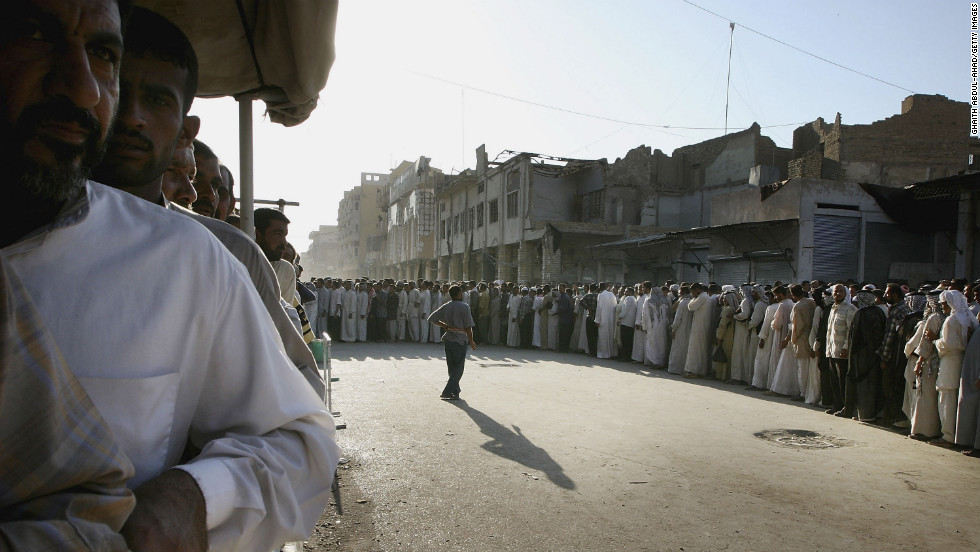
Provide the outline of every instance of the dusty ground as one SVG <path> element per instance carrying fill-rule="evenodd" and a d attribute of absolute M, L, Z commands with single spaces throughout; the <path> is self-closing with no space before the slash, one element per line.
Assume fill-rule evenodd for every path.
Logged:
<path fill-rule="evenodd" d="M 437 399 L 446 375 L 439 345 L 335 344 L 334 406 L 347 426 L 337 437 L 349 462 L 339 469 L 344 515 L 329 507 L 304 551 L 684 550 L 869 550 L 974 551 L 980 549 L 980 483 L 977 459 L 908 439 L 888 430 L 826 415 L 817 409 L 715 382 L 683 379 L 636 365 L 590 359 L 584 356 L 488 347 L 470 355 L 462 384 L 462 401 L 451 403 Z"/>

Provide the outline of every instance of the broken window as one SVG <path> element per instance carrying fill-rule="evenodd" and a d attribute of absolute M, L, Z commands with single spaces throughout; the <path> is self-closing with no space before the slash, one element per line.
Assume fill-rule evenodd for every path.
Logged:
<path fill-rule="evenodd" d="M 507 219 L 518 218 L 518 191 L 514 191 L 508 193 L 506 197 L 507 205 Z"/>
<path fill-rule="evenodd" d="M 484 223 L 484 204 L 480 203 L 477 207 L 477 213 L 476 211 L 477 221 L 477 227 L 482 227 Z"/>
<path fill-rule="evenodd" d="M 599 190 L 584 195 L 584 220 L 588 221 L 589 220 L 598 218 L 602 218 L 603 212 L 603 194 L 604 190 Z"/>
<path fill-rule="evenodd" d="M 489 202 L 489 222 L 494 223 L 498 221 L 498 199 L 494 199 Z"/>

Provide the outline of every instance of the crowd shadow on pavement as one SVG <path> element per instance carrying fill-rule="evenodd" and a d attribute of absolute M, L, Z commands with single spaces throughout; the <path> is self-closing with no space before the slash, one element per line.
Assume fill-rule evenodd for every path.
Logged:
<path fill-rule="evenodd" d="M 518 426 L 514 425 L 509 429 L 482 412 L 468 405 L 463 399 L 449 402 L 462 410 L 480 427 L 482 433 L 488 436 L 492 440 L 480 446 L 487 451 L 545 474 L 552 483 L 564 489 L 574 490 L 577 486 L 564 472 L 561 466 L 543 449 L 535 445 L 523 434 Z"/>

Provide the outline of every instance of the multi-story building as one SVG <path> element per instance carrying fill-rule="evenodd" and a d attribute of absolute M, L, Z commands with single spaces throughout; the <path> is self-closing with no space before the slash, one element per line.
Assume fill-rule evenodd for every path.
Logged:
<path fill-rule="evenodd" d="M 340 261 L 341 257 L 339 225 L 321 225 L 318 230 L 310 232 L 309 237 L 311 243 L 307 252 L 301 254 L 301 263 L 304 267 L 306 277 L 325 277 L 340 274 Z"/>
<path fill-rule="evenodd" d="M 387 175 L 375 173 L 361 173 L 361 184 L 353 189 L 345 192 L 338 209 L 338 221 L 341 257 L 339 275 L 343 277 L 352 278 L 366 275 L 368 271 L 368 240 L 375 232 L 378 217 L 383 217 L 383 211 L 378 208 L 377 195 L 386 185 Z"/>
<path fill-rule="evenodd" d="M 379 273 L 389 277 L 401 279 L 415 279 L 421 277 L 435 277 L 427 271 L 435 257 L 435 232 L 434 187 L 444 176 L 441 170 L 430 166 L 430 159 L 422 156 L 414 162 L 404 161 L 388 175 L 389 191 L 387 210 L 386 247 L 386 257 Z"/>
<path fill-rule="evenodd" d="M 606 160 L 584 160 L 557 158 L 530 153 L 503 152 L 503 160 L 489 162 L 482 145 L 477 151 L 477 168 L 445 180 L 436 188 L 438 255 L 436 271 L 439 278 L 496 279 L 527 282 L 567 280 L 572 281 L 618 280 L 622 278 L 622 265 L 602 266 L 589 252 L 588 247 L 612 239 L 649 232 L 635 226 L 639 210 L 631 218 L 626 212 L 628 198 L 615 189 L 608 193 L 609 202 L 602 202 L 606 168 Z"/>
<path fill-rule="evenodd" d="M 820 119 L 796 129 L 792 148 L 780 148 L 754 124 L 747 129 L 674 150 L 670 155 L 641 145 L 614 162 L 562 158 L 507 150 L 491 163 L 483 146 L 477 149 L 476 167 L 450 177 L 428 166 L 428 158 L 399 164 L 374 191 L 372 227 L 370 272 L 364 272 L 364 242 L 352 238 L 369 218 L 342 213 L 364 202 L 367 192 L 349 192 L 342 209 L 341 232 L 350 271 L 375 277 L 484 280 L 497 279 L 522 282 L 665 281 L 771 282 L 810 279 L 911 279 L 975 272 L 978 255 L 976 178 L 966 173 L 977 168 L 972 158 L 980 152 L 980 140 L 969 137 L 969 105 L 939 96 L 912 95 L 902 102 L 902 113 L 867 125 L 843 125 L 839 113 L 832 125 Z M 936 222 L 911 224 L 902 209 L 924 209 Z M 917 184 L 901 192 L 895 188 Z"/>
<path fill-rule="evenodd" d="M 974 198 L 979 179 L 973 159 L 980 151 L 980 141 L 969 135 L 969 105 L 939 96 L 912 95 L 902 102 L 902 113 L 867 125 L 842 125 L 840 113 L 831 126 L 820 119 L 795 130 L 792 156 L 786 164 L 787 179 L 762 178 L 766 167 L 754 167 L 742 185 L 708 197 L 709 208 L 701 223 L 641 238 L 609 243 L 599 247 L 612 255 L 642 259 L 678 280 L 732 283 L 811 280 L 908 281 L 913 283 L 956 275 L 977 276 L 977 206 Z"/>

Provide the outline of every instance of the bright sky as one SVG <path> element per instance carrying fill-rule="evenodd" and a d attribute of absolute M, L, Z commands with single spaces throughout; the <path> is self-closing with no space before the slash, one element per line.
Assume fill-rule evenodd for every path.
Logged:
<path fill-rule="evenodd" d="M 292 242 L 301 253 L 309 247 L 308 234 L 323 224 L 335 224 L 342 193 L 359 184 L 360 172 L 387 172 L 403 160 L 431 157 L 433 166 L 451 174 L 475 165 L 475 148 L 484 143 L 491 158 L 506 149 L 577 158 L 614 160 L 641 143 L 666 152 L 724 134 L 731 20 L 735 24 L 728 117 L 728 130 L 742 130 L 757 121 L 779 146 L 790 147 L 793 128 L 822 116 L 831 122 L 838 111 L 844 124 L 865 124 L 899 113 L 901 101 L 911 93 L 942 94 L 964 102 L 970 98 L 970 3 L 961 0 L 911 1 L 823 0 L 819 2 L 692 0 L 493 0 L 453 0 L 409 2 L 402 0 L 348 0 L 340 4 L 336 40 L 337 58 L 317 108 L 307 122 L 289 129 L 263 119 L 261 103 L 255 105 L 255 198 L 301 202 L 301 207 L 286 207 Z M 231 99 L 197 100 L 192 111 L 204 119 L 200 135 L 238 175 L 237 105 Z"/>

